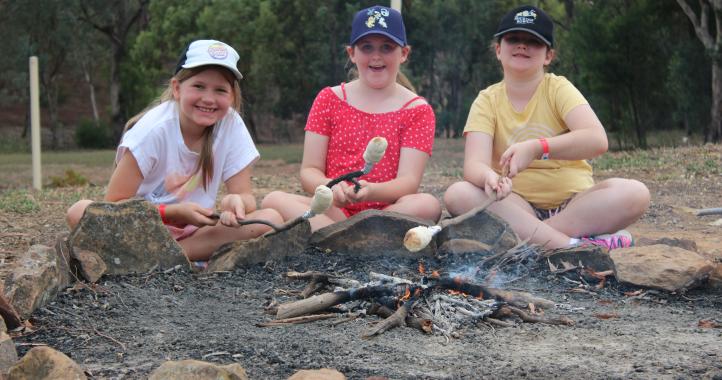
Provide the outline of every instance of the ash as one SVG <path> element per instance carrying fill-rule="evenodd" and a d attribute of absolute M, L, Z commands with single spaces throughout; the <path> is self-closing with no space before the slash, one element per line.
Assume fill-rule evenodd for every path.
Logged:
<path fill-rule="evenodd" d="M 706 294 L 666 295 L 649 290 L 625 297 L 625 288 L 609 283 L 602 289 L 580 286 L 577 280 L 554 275 L 532 261 L 509 265 L 505 271 L 479 265 L 485 258 L 473 255 L 423 261 L 424 271 L 438 270 L 449 275 L 462 275 L 475 283 L 528 292 L 558 304 L 549 314 L 568 316 L 577 323 L 571 327 L 516 322 L 513 327 L 502 328 L 485 323 L 477 316 L 458 317 L 459 309 L 471 310 L 464 302 L 482 310 L 480 305 L 470 299 L 436 292 L 419 305 L 420 310 L 435 316 L 436 330 L 430 335 L 408 327 L 398 327 L 366 340 L 361 337 L 381 317 L 362 315 L 339 324 L 338 319 L 274 327 L 259 327 L 255 325 L 274 319 L 264 311 L 269 305 L 297 300 L 296 294 L 304 289 L 306 281 L 289 281 L 285 274 L 289 271 L 335 273 L 364 283 L 372 281 L 371 272 L 420 282 L 418 257 L 353 257 L 310 249 L 296 257 L 226 273 L 195 274 L 182 270 L 127 276 L 104 277 L 98 285 L 69 289 L 53 302 L 37 311 L 32 318 L 35 331 L 15 339 L 20 356 L 36 344 L 47 344 L 65 353 L 97 378 L 145 378 L 165 360 L 195 359 L 226 364 L 238 361 L 253 379 L 285 379 L 299 369 L 333 367 L 352 379 L 382 376 L 394 379 L 419 379 L 538 378 L 594 378 L 705 377 L 722 376 L 722 349 L 719 343 L 722 333 L 717 329 L 697 329 L 699 319 L 721 318 L 722 296 Z M 358 310 L 346 305 L 346 313 Z"/>

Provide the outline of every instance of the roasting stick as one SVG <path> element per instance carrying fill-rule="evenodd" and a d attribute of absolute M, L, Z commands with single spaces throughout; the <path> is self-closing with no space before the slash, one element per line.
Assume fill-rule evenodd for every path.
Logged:
<path fill-rule="evenodd" d="M 385 138 L 376 136 L 370 140 L 363 155 L 365 164 L 362 170 L 357 171 L 345 174 L 333 179 L 326 184 L 327 188 L 331 188 L 335 185 L 343 181 L 349 181 L 354 183 L 354 191 L 357 192 L 360 190 L 360 185 L 356 179 L 361 176 L 370 173 L 374 165 L 379 162 L 385 153 L 388 144 Z"/>
<path fill-rule="evenodd" d="M 417 252 L 427 247 L 435 235 L 439 233 L 446 224 L 443 220 L 439 225 L 429 226 L 421 226 L 415 227 L 407 231 L 404 238 L 404 247 L 411 252 Z M 495 191 L 483 204 L 474 210 L 475 213 L 485 211 L 492 204 L 498 200 L 497 194 Z M 505 165 L 502 169 L 502 178 L 508 178 L 508 166 Z"/>
<path fill-rule="evenodd" d="M 310 209 L 300 216 L 287 222 L 280 226 L 278 226 L 269 221 L 258 219 L 237 219 L 238 225 L 263 224 L 269 226 L 277 233 L 287 230 L 314 216 L 322 214 L 330 207 L 333 200 L 333 194 L 330 188 L 324 185 L 319 185 L 316 189 L 310 205 Z M 209 217 L 212 219 L 220 219 L 220 214 L 216 212 Z"/>

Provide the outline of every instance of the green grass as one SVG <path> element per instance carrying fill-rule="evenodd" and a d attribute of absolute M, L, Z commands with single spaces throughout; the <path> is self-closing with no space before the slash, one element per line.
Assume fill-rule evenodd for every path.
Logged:
<path fill-rule="evenodd" d="M 69 164 L 89 166 L 99 166 L 101 167 L 112 166 L 115 156 L 115 150 L 83 150 L 79 151 L 46 151 L 42 153 L 41 160 L 42 164 L 49 164 L 64 165 Z M 270 145 L 258 146 L 262 159 L 267 160 L 273 160 L 280 159 L 287 163 L 298 163 L 301 161 L 303 148 L 302 144 L 290 144 L 286 145 Z M 6 153 L 0 155 L 0 166 L 9 165 L 31 165 L 32 161 L 32 157 L 30 153 Z"/>
<path fill-rule="evenodd" d="M 40 205 L 30 192 L 22 190 L 12 190 L 0 194 L 0 210 L 13 212 L 23 214 L 31 213 L 40 210 Z"/>
<path fill-rule="evenodd" d="M 84 150 L 82 151 L 44 151 L 41 156 L 41 163 L 45 164 L 48 163 L 64 165 L 65 164 L 73 164 L 89 166 L 112 166 L 115 155 L 115 150 Z M 32 157 L 30 153 L 10 153 L 8 154 L 0 154 L 0 162 L 4 165 L 32 165 Z"/>
<path fill-rule="evenodd" d="M 286 163 L 301 163 L 303 152 L 303 144 L 285 144 L 283 145 L 259 145 L 258 149 L 261 155 L 261 160 L 282 160 Z"/>

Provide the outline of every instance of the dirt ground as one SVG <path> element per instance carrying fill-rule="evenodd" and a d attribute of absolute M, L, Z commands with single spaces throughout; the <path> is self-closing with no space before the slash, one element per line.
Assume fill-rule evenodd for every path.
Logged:
<path fill-rule="evenodd" d="M 503 286 L 550 299 L 562 306 L 546 312 L 550 316 L 567 315 L 577 323 L 571 327 L 522 323 L 510 328 L 495 328 L 485 324 L 470 325 L 449 341 L 441 335 L 425 335 L 411 328 L 398 328 L 368 340 L 360 336 L 377 317 L 360 318 L 333 326 L 335 319 L 285 327 L 260 328 L 256 324 L 270 319 L 263 309 L 272 299 L 283 302 L 291 299 L 281 291 L 303 289 L 304 283 L 290 283 L 282 277 L 287 270 L 344 271 L 348 277 L 365 280 L 369 270 L 413 279 L 418 262 L 410 258 L 357 258 L 310 250 L 291 259 L 214 275 L 192 274 L 184 271 L 158 272 L 134 276 L 105 277 L 93 288 L 70 289 L 32 316 L 33 330 L 15 338 L 20 356 L 34 345 L 47 344 L 67 354 L 96 378 L 144 378 L 164 360 L 198 359 L 225 364 L 239 362 L 253 379 L 286 378 L 298 369 L 332 367 L 354 380 L 380 375 L 391 379 L 561 378 L 689 378 L 722 379 L 722 328 L 704 328 L 699 321 L 722 320 L 722 294 L 699 290 L 677 295 L 631 288 L 612 283 L 600 290 L 579 288 L 574 275 L 563 277 L 549 274 L 543 266 L 534 267 L 531 275 Z M 722 227 L 711 224 L 721 216 L 696 217 L 689 210 L 722 206 L 722 145 L 698 147 L 668 148 L 647 151 L 610 153 L 595 162 L 595 178 L 623 177 L 640 179 L 650 188 L 653 200 L 649 212 L 629 229 L 636 238 L 683 238 L 695 241 L 701 254 L 715 261 L 722 261 Z M 15 254 L 37 243 L 51 245 L 58 233 L 64 231 L 63 210 L 79 197 L 100 197 L 110 169 L 79 166 L 73 168 L 99 186 L 84 188 L 61 188 L 33 194 L 41 209 L 23 214 L 0 210 L 0 258 L 6 269 Z M 445 188 L 460 177 L 464 142 L 457 140 L 439 140 L 423 181 L 423 190 L 441 196 Z M 261 160 L 253 176 L 257 197 L 275 189 L 298 191 L 298 164 Z M 449 261 L 438 260 L 426 262 L 427 268 L 451 270 Z M 14 173 L 2 173 L 4 178 L 16 178 Z M 56 167 L 57 175 L 61 175 L 66 167 Z M 468 257 L 470 266 L 479 257 Z M 0 190 L 13 188 L 7 182 Z"/>

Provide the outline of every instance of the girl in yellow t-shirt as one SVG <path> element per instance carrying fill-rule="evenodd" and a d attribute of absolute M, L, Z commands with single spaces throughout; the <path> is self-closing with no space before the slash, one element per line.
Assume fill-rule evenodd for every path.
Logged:
<path fill-rule="evenodd" d="M 506 220 L 521 238 L 551 248 L 560 248 L 583 244 L 602 245 L 609 249 L 632 246 L 631 235 L 622 229 L 634 222 L 644 213 L 650 202 L 649 192 L 645 185 L 635 180 L 613 178 L 594 184 L 592 170 L 586 160 L 604 153 L 608 147 L 605 130 L 594 112 L 580 92 L 564 77 L 546 73 L 544 69 L 554 58 L 552 20 L 541 10 L 532 6 L 523 6 L 513 10 L 503 17 L 497 30 L 495 51 L 504 73 L 503 80 L 482 91 L 472 105 L 464 131 L 466 138 L 464 173 L 464 181 L 453 184 L 443 196 L 447 209 L 454 216 L 467 212 L 492 197 L 500 200 L 490 206 L 489 210 Z M 508 168 L 508 177 L 501 177 L 503 167 Z"/>

